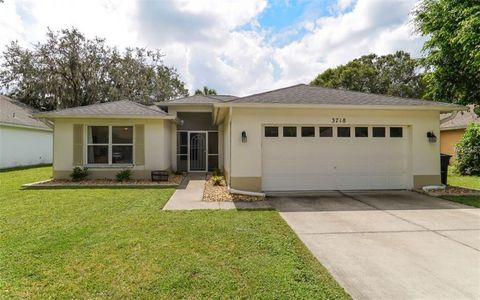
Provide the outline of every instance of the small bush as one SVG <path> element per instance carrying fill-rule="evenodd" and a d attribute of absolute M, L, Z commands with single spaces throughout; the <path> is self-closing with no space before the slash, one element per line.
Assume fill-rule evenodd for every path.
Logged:
<path fill-rule="evenodd" d="M 78 167 L 74 167 L 73 171 L 70 175 L 73 181 L 79 181 L 86 178 L 88 176 L 89 172 L 87 167 L 80 167 L 76 166 Z"/>
<path fill-rule="evenodd" d="M 456 146 L 456 165 L 458 172 L 462 175 L 480 175 L 480 124 L 476 124 L 472 123 L 467 128 L 464 135 L 460 141 Z"/>
<path fill-rule="evenodd" d="M 214 177 L 215 176 L 223 176 L 223 173 L 221 169 L 217 168 L 215 168 L 212 173 Z"/>
<path fill-rule="evenodd" d="M 214 186 L 222 186 L 223 184 L 223 180 L 224 180 L 223 176 L 218 176 L 219 175 L 215 176 L 212 176 L 211 179 Z"/>
<path fill-rule="evenodd" d="M 117 173 L 116 176 L 117 181 L 119 181 L 121 182 L 130 180 L 132 176 L 132 171 L 129 169 L 125 169 L 127 170 L 123 170 Z"/>

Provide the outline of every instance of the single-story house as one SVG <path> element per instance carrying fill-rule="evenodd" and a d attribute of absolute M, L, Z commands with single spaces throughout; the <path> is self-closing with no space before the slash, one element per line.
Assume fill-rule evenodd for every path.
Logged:
<path fill-rule="evenodd" d="M 452 156 L 451 162 L 455 160 L 455 146 L 460 140 L 463 136 L 468 125 L 472 123 L 480 123 L 480 117 L 475 113 L 473 104 L 467 105 L 468 109 L 465 111 L 454 112 L 447 114 L 442 114 L 440 117 L 440 141 L 441 153 L 447 154 Z"/>
<path fill-rule="evenodd" d="M 68 178 L 74 166 L 89 166 L 92 178 L 112 177 L 122 169 L 130 168 L 136 178 L 149 178 L 152 170 L 166 170 L 192 172 L 203 172 L 218 169 L 223 170 L 229 186 L 234 189 L 248 191 L 349 190 L 374 189 L 407 189 L 440 183 L 440 144 L 436 139 L 440 134 L 440 114 L 465 109 L 459 105 L 324 88 L 301 84 L 244 97 L 224 96 L 193 96 L 146 106 L 126 100 L 67 109 L 36 115 L 54 122 L 54 153 L 53 174 L 54 178 Z"/>
<path fill-rule="evenodd" d="M 0 169 L 24 166 L 47 164 L 52 163 L 53 139 L 53 130 L 43 122 L 33 117 L 32 114 L 36 113 L 36 110 L 20 102 L 5 96 L 0 95 Z"/>

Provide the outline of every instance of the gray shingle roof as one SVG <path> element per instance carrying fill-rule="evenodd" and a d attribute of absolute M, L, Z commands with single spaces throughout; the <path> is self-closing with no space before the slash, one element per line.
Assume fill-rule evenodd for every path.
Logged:
<path fill-rule="evenodd" d="M 264 104 L 268 103 L 281 104 L 313 104 L 336 105 L 372 105 L 411 106 L 443 106 L 447 107 L 458 108 L 459 106 L 453 104 L 416 99 L 396 97 L 390 96 L 350 91 L 313 86 L 302 84 L 279 89 L 262 93 L 252 95 L 228 101 L 228 103 L 259 103 Z"/>
<path fill-rule="evenodd" d="M 118 101 L 108 102 L 77 107 L 54 111 L 38 115 L 44 115 L 48 117 L 77 116 L 105 116 L 110 115 L 129 116 L 154 117 L 171 116 L 160 109 L 148 106 L 128 100 L 122 100 Z"/>
<path fill-rule="evenodd" d="M 237 98 L 236 96 L 226 95 L 211 95 L 207 96 L 201 95 L 192 95 L 194 96 L 190 96 L 186 97 L 158 103 L 157 104 L 161 106 L 163 104 L 169 104 L 167 105 L 174 104 L 202 104 L 223 103 L 221 102 L 232 100 Z"/>
<path fill-rule="evenodd" d="M 474 113 L 474 105 L 468 105 L 468 111 L 463 111 L 456 113 L 456 116 L 452 119 L 442 123 L 441 121 L 441 125 L 440 128 L 443 129 L 465 128 L 471 123 L 480 123 L 480 117 Z M 444 119 L 447 118 L 451 115 L 449 114 L 442 114 L 440 119 Z"/>
<path fill-rule="evenodd" d="M 32 127 L 44 129 L 50 129 L 47 125 L 41 121 L 37 119 L 33 118 L 32 114 L 39 112 L 31 107 L 25 104 L 5 96 L 0 95 L 0 123 Z"/>

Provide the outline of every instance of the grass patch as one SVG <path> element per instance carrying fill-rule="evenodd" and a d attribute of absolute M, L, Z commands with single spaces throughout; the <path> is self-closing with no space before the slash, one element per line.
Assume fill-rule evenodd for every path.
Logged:
<path fill-rule="evenodd" d="M 480 189 L 480 176 L 462 176 L 458 174 L 455 172 L 455 168 L 451 167 L 449 167 L 448 174 L 448 180 L 447 178 L 448 185 L 462 187 L 467 188 Z"/>
<path fill-rule="evenodd" d="M 459 203 L 471 206 L 480 208 L 480 196 L 443 196 L 442 198 Z"/>
<path fill-rule="evenodd" d="M 448 180 L 448 185 L 455 186 L 463 187 L 467 188 L 480 189 L 480 177 L 478 176 L 465 176 L 449 175 Z"/>
<path fill-rule="evenodd" d="M 174 191 L 170 188 L 158 189 L 85 189 L 21 190 L 20 184 L 47 179 L 51 173 L 50 167 L 0 172 L 1 191 L 0 198 L 0 293 L 4 298 L 154 298 L 166 299 L 177 298 L 276 298 L 280 299 L 303 298 L 329 299 L 349 297 L 307 250 L 275 211 L 213 211 L 165 212 L 160 210 Z"/>

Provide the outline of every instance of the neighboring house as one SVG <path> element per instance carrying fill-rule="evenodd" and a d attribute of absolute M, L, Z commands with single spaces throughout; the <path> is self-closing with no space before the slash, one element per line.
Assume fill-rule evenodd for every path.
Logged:
<path fill-rule="evenodd" d="M 451 161 L 455 161 L 455 145 L 459 142 L 463 135 L 467 126 L 471 123 L 480 123 L 480 119 L 478 115 L 474 112 L 474 105 L 468 105 L 468 110 L 466 111 L 455 112 L 448 114 L 442 114 L 440 122 L 440 137 L 441 153 L 448 154 L 452 156 Z"/>
<path fill-rule="evenodd" d="M 45 164 L 52 163 L 53 137 L 52 129 L 42 122 L 32 117 L 32 114 L 38 111 L 18 101 L 0 95 L 0 169 L 22 166 Z"/>
<path fill-rule="evenodd" d="M 235 189 L 249 191 L 347 190 L 368 189 L 406 189 L 440 183 L 440 143 L 426 135 L 440 135 L 439 114 L 465 109 L 458 105 L 323 88 L 302 84 L 240 98 L 229 96 L 193 96 L 156 104 L 162 108 L 144 106 L 127 100 L 68 109 L 37 115 L 54 121 L 54 178 L 68 178 L 74 166 L 88 166 L 92 176 L 97 178 L 112 177 L 122 169 L 130 168 L 136 178 L 150 178 L 151 170 L 167 170 L 197 172 L 218 169 L 223 170 L 229 186 Z"/>

